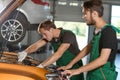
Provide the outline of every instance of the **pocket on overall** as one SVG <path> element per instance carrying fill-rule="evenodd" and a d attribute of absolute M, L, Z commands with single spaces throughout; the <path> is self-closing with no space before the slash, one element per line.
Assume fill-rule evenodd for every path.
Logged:
<path fill-rule="evenodd" d="M 109 70 L 103 69 L 102 69 L 105 76 L 106 80 L 116 80 L 117 78 L 118 72 L 114 70 L 110 69 Z"/>
<path fill-rule="evenodd" d="M 86 80 L 104 80 L 104 79 L 99 69 L 94 70 L 90 71 L 87 73 L 87 77 Z"/>

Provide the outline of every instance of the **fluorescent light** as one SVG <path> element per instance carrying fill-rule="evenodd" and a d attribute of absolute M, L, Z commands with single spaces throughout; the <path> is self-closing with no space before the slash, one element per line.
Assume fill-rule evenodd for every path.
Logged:
<path fill-rule="evenodd" d="M 59 5 L 66 5 L 68 3 L 64 2 L 58 2 Z"/>
<path fill-rule="evenodd" d="M 80 4 L 76 3 L 71 3 L 68 5 L 73 6 L 78 6 Z"/>

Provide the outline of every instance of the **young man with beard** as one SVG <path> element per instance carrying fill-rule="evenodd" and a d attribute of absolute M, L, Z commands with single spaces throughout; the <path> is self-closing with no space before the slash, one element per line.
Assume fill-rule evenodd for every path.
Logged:
<path fill-rule="evenodd" d="M 59 67 L 62 66 L 66 66 L 80 51 L 78 47 L 78 45 L 75 34 L 71 31 L 69 30 L 65 30 L 61 28 L 56 28 L 55 24 L 51 21 L 49 20 L 47 20 L 43 22 L 39 25 L 38 30 L 38 32 L 43 35 L 43 38 L 33 44 L 23 51 L 18 53 L 18 61 L 21 62 L 24 60 L 27 55 L 28 54 L 29 54 L 35 51 L 39 48 L 40 48 L 46 44 L 46 43 L 50 42 L 53 48 L 54 52 L 49 58 L 44 61 L 39 65 L 37 67 L 43 68 L 50 65 L 51 64 L 55 62 L 57 63 L 55 64 Z M 80 74 L 76 75 L 70 78 L 70 80 L 84 80 L 83 74 Z M 75 69 L 81 67 L 79 66 L 83 66 L 82 60 L 78 61 L 72 68 L 71 66 L 71 69 Z"/>
<path fill-rule="evenodd" d="M 85 20 L 87 25 L 93 25 L 95 29 L 93 38 L 92 39 L 90 43 L 86 46 L 83 49 L 67 66 L 64 66 L 57 69 L 63 69 L 66 71 L 62 72 L 63 76 L 65 74 L 69 74 L 69 77 L 80 74 L 84 72 L 88 72 L 87 75 L 86 80 L 116 80 L 117 74 L 117 72 L 115 70 L 114 59 L 115 61 L 115 56 L 117 52 L 117 42 L 116 31 L 115 27 L 111 25 L 106 23 L 104 19 L 102 18 L 103 14 L 103 9 L 104 11 L 103 5 L 101 0 L 88 0 L 90 1 L 85 1 L 83 4 L 83 17 Z M 80 60 L 88 54 L 90 54 L 90 58 L 89 63 L 83 66 L 78 68 L 78 69 L 67 70 L 65 69 L 70 69 L 76 62 Z"/>

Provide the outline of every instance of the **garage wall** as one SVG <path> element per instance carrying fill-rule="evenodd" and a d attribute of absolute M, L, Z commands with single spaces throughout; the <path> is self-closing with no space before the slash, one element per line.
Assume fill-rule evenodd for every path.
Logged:
<path fill-rule="evenodd" d="M 81 7 L 82 1 L 71 1 L 71 0 L 66 2 L 66 5 L 62 5 L 64 4 L 59 2 L 64 2 L 66 1 L 59 0 L 57 2 L 56 0 L 54 7 L 52 11 L 53 11 L 52 14 L 53 12 L 54 20 L 57 21 L 67 21 L 80 22 L 84 22 L 84 19 L 82 19 L 82 8 Z M 103 16 L 106 21 L 109 22 L 110 18 L 109 20 L 110 16 L 110 11 L 109 13 L 110 9 L 110 4 L 104 4 L 104 9 L 105 7 L 104 12 L 104 16 Z M 74 6 L 72 5 L 70 6 L 71 3 L 78 3 L 78 6 Z"/>
<path fill-rule="evenodd" d="M 58 1 L 55 2 L 55 6 L 54 19 L 56 21 L 76 21 L 74 22 L 78 21 L 76 22 L 84 21 L 82 18 L 81 7 L 80 7 L 82 2 L 76 1 L 74 1 L 70 2 L 72 1 L 67 1 L 65 6 L 64 4 L 63 6 L 62 2 L 60 5 L 61 0 L 60 2 Z M 78 3 L 78 6 L 75 6 L 71 5 L 70 7 L 70 3 L 73 3 L 71 2 Z"/>
<path fill-rule="evenodd" d="M 65 6 L 60 5 L 56 6 L 55 20 L 58 21 L 73 21 L 78 22 L 83 21 L 82 17 L 81 8 L 79 7 L 69 6 Z"/>

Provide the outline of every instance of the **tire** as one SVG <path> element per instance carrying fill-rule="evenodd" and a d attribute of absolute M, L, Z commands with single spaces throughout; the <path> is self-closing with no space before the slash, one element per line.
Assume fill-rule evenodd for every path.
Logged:
<path fill-rule="evenodd" d="M 27 19 L 24 14 L 16 10 L 17 11 L 12 12 L 8 18 L 1 24 L 0 33 L 1 36 L 3 40 L 7 41 L 9 43 L 13 43 L 11 44 L 15 43 L 18 43 L 24 39 L 26 33 L 26 29 L 29 23 Z"/>

